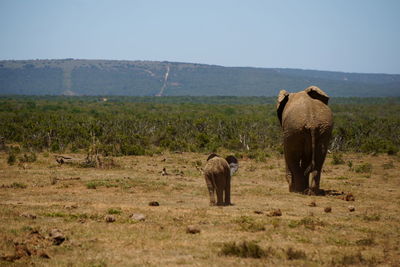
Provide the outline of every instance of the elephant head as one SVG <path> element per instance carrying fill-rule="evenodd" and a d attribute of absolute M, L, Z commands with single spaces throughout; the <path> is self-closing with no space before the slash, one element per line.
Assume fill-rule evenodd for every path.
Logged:
<path fill-rule="evenodd" d="M 234 156 L 229 156 L 225 159 L 213 153 L 207 158 L 207 162 L 204 169 L 205 180 L 209 192 L 210 198 L 210 205 L 216 205 L 220 206 L 225 205 L 231 205 L 230 197 L 231 181 L 231 176 L 237 171 L 239 166 L 238 161 Z M 215 191 L 217 195 L 217 202 L 215 199 Z M 225 198 L 222 197 L 225 193 Z"/>
<path fill-rule="evenodd" d="M 329 96 L 319 88 L 315 86 L 311 86 L 303 91 L 296 93 L 289 93 L 285 90 L 281 90 L 278 96 L 277 111 L 277 115 L 283 130 L 283 140 L 286 165 L 286 176 L 289 186 L 289 191 L 301 192 L 308 191 L 317 192 L 319 189 L 321 170 L 326 156 L 328 145 L 330 139 L 333 126 L 333 121 L 332 112 L 328 106 Z M 312 173 L 311 187 L 309 187 L 309 174 Z"/>

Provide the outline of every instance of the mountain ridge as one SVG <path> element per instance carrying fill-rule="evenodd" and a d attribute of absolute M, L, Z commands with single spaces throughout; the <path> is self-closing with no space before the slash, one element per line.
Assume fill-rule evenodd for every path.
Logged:
<path fill-rule="evenodd" d="M 240 96 L 275 96 L 281 88 L 290 91 L 299 91 L 311 85 L 317 85 L 331 96 L 346 97 L 383 97 L 400 96 L 400 74 L 356 73 L 286 68 L 228 67 L 213 65 L 193 63 L 161 61 L 125 60 L 96 60 L 67 58 L 63 59 L 29 60 L 0 60 L 0 95 L 20 94 L 33 95 L 116 95 L 139 96 L 215 96 L 219 95 Z"/>

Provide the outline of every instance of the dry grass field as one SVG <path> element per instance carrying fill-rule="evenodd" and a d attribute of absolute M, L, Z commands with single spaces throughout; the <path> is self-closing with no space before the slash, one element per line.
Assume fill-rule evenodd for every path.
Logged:
<path fill-rule="evenodd" d="M 176 154 L 170 153 L 154 156 L 136 156 L 114 158 L 115 165 L 105 169 L 81 167 L 69 164 L 58 165 L 51 153 L 38 154 L 36 162 L 11 165 L 7 165 L 7 154 L 0 153 L 0 266 L 32 265 L 59 266 L 169 266 L 182 265 L 205 266 L 284 266 L 303 265 L 310 266 L 355 265 L 372 266 L 376 265 L 400 266 L 400 157 L 384 155 L 344 154 L 333 164 L 333 156 L 328 154 L 320 186 L 327 191 L 325 196 L 310 196 L 288 192 L 288 187 L 284 177 L 284 161 L 282 156 L 275 155 L 262 162 L 246 159 L 239 160 L 240 167 L 232 182 L 232 202 L 236 205 L 227 207 L 210 207 L 205 182 L 200 170 L 204 166 L 207 155 L 191 153 Z M 149 202 L 158 202 L 160 206 L 150 206 Z M 71 156 L 84 158 L 84 154 Z M 164 167 L 168 175 L 161 174 Z"/>

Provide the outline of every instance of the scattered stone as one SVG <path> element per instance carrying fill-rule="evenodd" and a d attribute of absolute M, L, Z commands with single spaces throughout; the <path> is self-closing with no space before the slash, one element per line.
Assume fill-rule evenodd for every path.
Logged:
<path fill-rule="evenodd" d="M 332 208 L 330 207 L 325 207 L 324 210 L 326 213 L 330 213 L 332 210 Z"/>
<path fill-rule="evenodd" d="M 105 220 L 107 223 L 111 223 L 116 221 L 115 216 L 113 215 L 107 215 L 105 216 Z"/>
<path fill-rule="evenodd" d="M 254 213 L 257 214 L 263 214 L 263 211 L 257 210 L 255 210 Z"/>
<path fill-rule="evenodd" d="M 346 193 L 345 200 L 348 201 L 355 201 L 355 198 L 353 194 L 352 193 L 348 193 L 347 195 Z"/>
<path fill-rule="evenodd" d="M 49 234 L 51 239 L 53 243 L 53 245 L 59 245 L 65 241 L 65 235 L 58 229 L 52 229 Z"/>
<path fill-rule="evenodd" d="M 19 216 L 31 219 L 35 219 L 38 217 L 36 215 L 28 213 L 23 213 Z"/>
<path fill-rule="evenodd" d="M 156 201 L 151 201 L 150 203 L 149 201 L 149 206 L 159 206 L 159 203 Z"/>
<path fill-rule="evenodd" d="M 315 200 L 312 200 L 309 204 L 308 206 L 312 207 L 316 207 L 317 205 Z"/>
<path fill-rule="evenodd" d="M 348 206 L 348 209 L 350 212 L 354 212 L 355 211 L 355 207 L 353 206 Z"/>
<path fill-rule="evenodd" d="M 49 259 L 50 257 L 45 251 L 42 251 L 38 252 L 39 257 Z"/>
<path fill-rule="evenodd" d="M 269 213 L 269 216 L 282 216 L 282 213 L 280 209 L 276 209 L 272 211 Z"/>
<path fill-rule="evenodd" d="M 166 170 L 166 168 L 163 168 L 162 172 L 161 173 L 162 177 L 163 176 L 169 175 L 168 174 Z"/>
<path fill-rule="evenodd" d="M 191 225 L 187 227 L 186 232 L 186 233 L 193 234 L 197 234 L 201 232 L 201 231 L 197 226 Z"/>
<path fill-rule="evenodd" d="M 138 214 L 133 214 L 130 216 L 130 220 L 131 219 L 135 221 L 145 221 L 146 217 L 144 214 L 136 213 Z"/>

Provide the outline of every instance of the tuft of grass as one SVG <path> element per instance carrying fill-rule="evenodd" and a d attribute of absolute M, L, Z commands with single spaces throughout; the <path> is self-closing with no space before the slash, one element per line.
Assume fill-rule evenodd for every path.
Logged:
<path fill-rule="evenodd" d="M 395 168 L 394 163 L 393 165 L 393 161 L 391 161 L 386 163 L 385 163 L 382 165 L 383 169 L 391 169 Z"/>
<path fill-rule="evenodd" d="M 340 153 L 334 153 L 332 156 L 332 164 L 335 165 L 340 165 L 345 163 L 344 158 L 343 160 L 343 155 Z"/>
<path fill-rule="evenodd" d="M 111 215 L 116 214 L 114 215 L 118 215 L 122 213 L 122 210 L 118 209 L 117 209 L 112 208 L 108 209 L 107 213 Z"/>
<path fill-rule="evenodd" d="M 288 260 L 306 259 L 307 257 L 305 252 L 301 250 L 297 250 L 292 248 L 293 247 L 289 247 L 286 251 L 286 256 Z"/>
<path fill-rule="evenodd" d="M 357 253 L 351 254 L 342 255 L 338 260 L 332 260 L 332 265 L 345 265 L 343 266 L 352 265 L 360 265 L 375 266 L 377 263 L 377 261 L 375 257 L 368 259 L 363 256 L 359 250 Z"/>
<path fill-rule="evenodd" d="M 360 165 L 359 165 L 354 168 L 354 171 L 357 173 L 371 173 L 372 171 L 372 165 L 369 163 L 365 163 Z"/>
<path fill-rule="evenodd" d="M 88 182 L 86 185 L 87 189 L 96 189 L 97 187 L 96 182 Z"/>
<path fill-rule="evenodd" d="M 368 238 L 360 239 L 355 242 L 357 244 L 355 245 L 362 246 L 370 246 L 375 245 L 375 240 L 371 237 Z"/>
<path fill-rule="evenodd" d="M 12 188 L 18 188 L 23 189 L 27 188 L 27 185 L 23 183 L 14 182 L 9 186 Z"/>
<path fill-rule="evenodd" d="M 366 221 L 379 221 L 380 219 L 380 214 L 376 214 L 376 213 L 374 214 L 364 214 L 362 217 L 363 220 Z"/>
<path fill-rule="evenodd" d="M 239 218 L 234 221 L 240 226 L 240 227 L 243 231 L 254 232 L 260 231 L 264 231 L 265 229 L 264 223 L 262 221 L 256 220 L 252 217 L 248 216 L 240 216 Z"/>
<path fill-rule="evenodd" d="M 329 178 L 327 179 L 334 180 L 348 180 L 349 178 L 345 176 L 339 176 L 337 177 Z"/>
<path fill-rule="evenodd" d="M 225 256 L 233 256 L 245 258 L 259 258 L 266 257 L 271 251 L 271 247 L 269 250 L 265 250 L 260 247 L 255 241 L 243 241 L 243 242 L 236 244 L 236 242 L 228 242 L 224 243 L 222 248 L 219 254 Z"/>
<path fill-rule="evenodd" d="M 9 164 L 10 166 L 15 164 L 16 162 L 16 156 L 15 154 L 11 152 L 8 156 L 7 159 L 8 166 Z"/>
<path fill-rule="evenodd" d="M 303 226 L 308 229 L 313 230 L 315 230 L 317 226 L 325 226 L 325 223 L 322 221 L 316 218 L 308 217 L 304 217 L 303 219 L 296 221 L 298 220 L 293 220 L 289 222 L 288 226 L 291 228 L 294 228 L 299 226 Z"/>

